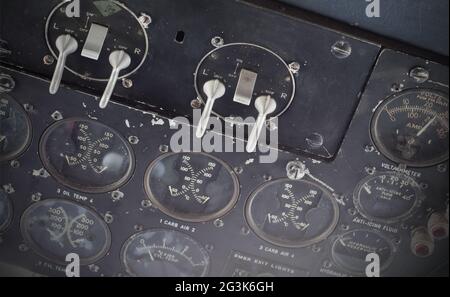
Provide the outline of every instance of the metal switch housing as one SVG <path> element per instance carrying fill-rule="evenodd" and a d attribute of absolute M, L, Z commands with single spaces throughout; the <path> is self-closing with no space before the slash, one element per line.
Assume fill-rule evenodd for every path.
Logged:
<path fill-rule="evenodd" d="M 258 74 L 248 70 L 242 68 L 234 97 L 234 102 L 236 102 L 245 105 L 250 106 Z"/>
<path fill-rule="evenodd" d="M 108 27 L 92 23 L 85 43 L 81 55 L 84 57 L 95 60 L 98 60 L 104 44 L 108 31 Z"/>

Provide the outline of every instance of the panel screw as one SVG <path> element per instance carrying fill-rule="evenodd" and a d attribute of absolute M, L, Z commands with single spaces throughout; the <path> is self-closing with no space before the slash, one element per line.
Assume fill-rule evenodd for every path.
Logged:
<path fill-rule="evenodd" d="M 199 99 L 195 99 L 191 101 L 191 107 L 194 109 L 200 109 L 202 106 L 202 104 L 200 100 Z"/>
<path fill-rule="evenodd" d="M 293 62 L 289 64 L 289 70 L 294 74 L 298 74 L 299 70 L 300 72 L 301 66 L 298 62 Z"/>
<path fill-rule="evenodd" d="M 298 180 L 303 179 L 307 172 L 306 166 L 300 161 L 292 161 L 288 163 L 286 167 L 287 177 L 292 180 Z"/>
<path fill-rule="evenodd" d="M 217 36 L 213 38 L 212 37 L 211 43 L 214 47 L 218 48 L 224 46 L 224 39 L 221 37 Z"/>
<path fill-rule="evenodd" d="M 1 73 L 3 74 L 0 74 L 0 92 L 2 92 L 7 93 L 12 91 L 15 87 L 15 82 L 13 78 L 9 75 L 5 74 Z"/>
<path fill-rule="evenodd" d="M 317 149 L 323 146 L 324 142 L 324 139 L 322 135 L 318 133 L 314 133 L 312 134 L 306 138 L 306 141 L 309 147 L 313 149 Z"/>
<path fill-rule="evenodd" d="M 122 86 L 127 89 L 129 89 L 133 87 L 133 81 L 130 79 L 123 79 L 122 82 Z"/>
<path fill-rule="evenodd" d="M 429 71 L 421 67 L 416 67 L 412 69 L 411 68 L 409 75 L 415 82 L 420 84 L 424 83 L 429 80 L 430 76 L 430 75 Z"/>
<path fill-rule="evenodd" d="M 352 53 L 352 48 L 349 42 L 345 41 L 338 41 L 332 46 L 331 51 L 334 56 L 339 59 L 345 59 L 349 57 Z"/>
<path fill-rule="evenodd" d="M 148 29 L 149 26 L 152 22 L 152 18 L 148 15 L 144 13 L 141 13 L 140 18 L 139 16 L 139 21 L 145 29 Z"/>
<path fill-rule="evenodd" d="M 43 61 L 44 65 L 50 66 L 51 65 L 55 62 L 55 58 L 51 55 L 46 55 L 45 57 L 44 55 Z"/>

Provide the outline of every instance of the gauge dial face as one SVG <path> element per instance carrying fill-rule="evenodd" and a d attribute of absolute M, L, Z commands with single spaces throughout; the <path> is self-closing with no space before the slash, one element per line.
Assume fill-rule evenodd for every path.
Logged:
<path fill-rule="evenodd" d="M 12 206 L 10 201 L 7 195 L 4 191 L 0 190 L 0 233 L 1 233 L 6 230 L 10 223 L 13 215 Z"/>
<path fill-rule="evenodd" d="M 125 184 L 133 173 L 134 165 L 134 156 L 131 147 L 122 136 L 112 129 L 98 122 L 81 119 L 66 119 L 58 122 L 51 126 L 43 135 L 40 146 L 40 155 L 45 167 L 50 174 L 62 184 L 79 191 L 89 193 L 102 193 L 114 190 Z"/>
<path fill-rule="evenodd" d="M 132 236 L 124 245 L 122 252 L 122 260 L 127 273 L 136 277 L 201 277 L 206 276 L 209 266 L 209 256 L 205 249 L 190 237 L 178 231 L 164 230 L 148 230 Z"/>
<path fill-rule="evenodd" d="M 0 162 L 9 161 L 14 159 L 21 155 L 27 148 L 31 140 L 32 134 L 31 122 L 22 106 L 9 96 L 5 94 L 0 94 Z"/>
<path fill-rule="evenodd" d="M 216 115 L 231 121 L 232 118 L 238 118 L 245 119 L 251 116 L 257 119 L 258 113 L 254 106 L 254 100 L 258 97 L 264 95 L 270 95 L 277 101 L 277 110 L 269 116 L 272 117 L 278 117 L 288 109 L 295 95 L 295 79 L 288 66 L 283 59 L 273 52 L 267 49 L 257 45 L 241 43 L 236 43 L 223 46 L 214 50 L 206 55 L 199 64 L 195 76 L 195 84 L 198 96 L 204 103 L 207 98 L 203 91 L 203 85 L 208 81 L 214 79 L 219 79 L 227 88 L 225 96 L 215 102 L 213 111 Z M 257 76 L 253 92 L 252 100 L 249 106 L 240 103 L 234 102 L 234 98 L 240 77 L 241 70 L 246 70 L 255 73 Z"/>
<path fill-rule="evenodd" d="M 339 236 L 332 246 L 332 257 L 335 263 L 346 271 L 357 274 L 364 274 L 367 266 L 366 258 L 368 254 L 375 253 L 380 257 L 380 270 L 382 271 L 388 268 L 393 259 L 395 248 L 389 240 L 377 232 L 364 230 L 354 230 Z"/>
<path fill-rule="evenodd" d="M 94 263 L 103 257 L 109 249 L 111 242 L 111 235 L 109 229 L 104 221 L 93 211 L 87 208 L 72 202 L 63 200 L 50 199 L 35 203 L 24 212 L 21 221 L 21 228 L 22 234 L 27 244 L 36 252 L 42 256 L 54 262 L 61 264 L 65 263 L 66 256 L 70 253 L 74 253 L 78 254 L 82 265 L 88 265 Z"/>
<path fill-rule="evenodd" d="M 330 193 L 322 187 L 314 183 L 304 180 L 298 181 L 294 181 L 287 179 L 283 179 L 270 182 L 259 188 L 249 199 L 246 206 L 246 215 L 248 223 L 254 232 L 263 239 L 271 243 L 279 246 L 296 248 L 309 246 L 325 239 L 331 234 L 337 225 L 339 214 L 339 209 L 337 203 Z"/>
<path fill-rule="evenodd" d="M 387 100 L 378 108 L 372 121 L 371 131 L 374 142 L 382 154 L 394 162 L 414 167 L 426 167 L 436 165 L 449 159 L 449 106 L 448 95 L 436 91 L 426 90 L 410 90 L 399 94 Z"/>
<path fill-rule="evenodd" d="M 383 173 L 368 177 L 359 184 L 354 193 L 354 202 L 355 206 L 360 213 L 369 220 L 380 221 L 386 223 L 395 223 L 408 218 L 420 207 L 424 197 L 421 192 L 420 185 L 412 178 L 403 174 L 391 172 L 389 173 Z"/>
<path fill-rule="evenodd" d="M 110 1 L 84 1 L 80 9 L 80 17 L 75 17 L 69 18 L 66 13 L 67 6 L 73 2 L 69 1 L 64 1 L 56 6 L 47 18 L 46 29 L 46 38 L 48 47 L 54 56 L 57 57 L 58 51 L 55 45 L 56 39 L 63 34 L 71 34 L 78 42 L 79 46 L 77 52 L 69 56 L 66 62 L 66 68 L 73 73 L 84 79 L 99 81 L 107 81 L 111 73 L 110 67 L 98 67 L 98 65 L 109 65 L 109 55 L 116 50 L 125 50 L 130 56 L 132 61 L 130 66 L 121 73 L 120 79 L 128 76 L 136 72 L 144 63 L 149 51 L 149 43 L 146 30 L 136 15 L 123 4 L 118 1 L 112 0 Z M 90 30 L 92 23 L 107 28 L 107 34 L 98 60 L 91 59 L 81 56 L 82 51 Z"/>
<path fill-rule="evenodd" d="M 154 205 L 159 209 L 168 215 L 181 220 L 193 222 L 203 222 L 213 220 L 223 216 L 233 208 L 239 196 L 239 185 L 237 177 L 230 167 L 220 160 L 212 156 L 201 153 L 181 153 L 179 154 L 170 154 L 161 156 L 150 165 L 145 176 L 145 187 L 147 194 Z"/>

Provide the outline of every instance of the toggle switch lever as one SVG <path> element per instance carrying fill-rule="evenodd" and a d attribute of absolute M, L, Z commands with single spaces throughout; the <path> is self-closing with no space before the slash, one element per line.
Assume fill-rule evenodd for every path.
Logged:
<path fill-rule="evenodd" d="M 55 45 L 59 52 L 59 55 L 56 67 L 53 76 L 50 86 L 49 91 L 52 95 L 57 93 L 62 79 L 63 73 L 65 66 L 67 57 L 77 51 L 78 47 L 78 43 L 75 38 L 69 35 L 60 35 L 57 39 Z"/>
<path fill-rule="evenodd" d="M 207 97 L 207 101 L 203 112 L 199 122 L 197 128 L 196 134 L 197 138 L 202 138 L 204 135 L 208 126 L 209 121 L 212 113 L 214 104 L 216 100 L 224 96 L 226 91 L 226 88 L 224 84 L 218 80 L 210 80 L 204 84 L 203 89 L 204 92 Z"/>
<path fill-rule="evenodd" d="M 101 99 L 100 104 L 100 108 L 105 109 L 107 106 L 114 91 L 115 86 L 119 77 L 120 72 L 125 69 L 129 67 L 131 63 L 131 58 L 126 52 L 122 50 L 118 50 L 111 53 L 109 57 L 109 61 L 112 68 L 112 72 L 109 81 Z"/>
<path fill-rule="evenodd" d="M 272 113 L 276 110 L 277 104 L 275 100 L 270 96 L 261 96 L 256 99 L 255 103 L 255 107 L 259 114 L 255 125 L 248 139 L 247 148 L 247 152 L 251 152 L 255 151 L 257 144 L 264 126 L 268 115 Z"/>

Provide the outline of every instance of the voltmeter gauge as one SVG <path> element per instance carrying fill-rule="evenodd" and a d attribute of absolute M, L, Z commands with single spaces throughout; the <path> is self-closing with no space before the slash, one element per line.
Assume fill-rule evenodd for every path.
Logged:
<path fill-rule="evenodd" d="M 149 230 L 137 234 L 133 236 L 124 244 L 121 255 L 123 264 L 128 274 L 137 277 L 202 277 L 207 275 L 210 261 L 209 256 L 205 249 L 189 236 L 177 231 L 165 230 Z"/>
<path fill-rule="evenodd" d="M 103 124 L 92 120 L 78 119 L 67 119 L 58 122 L 48 128 L 41 139 L 40 148 L 40 155 L 46 169 L 59 182 L 78 191 L 89 193 L 102 193 L 114 190 L 126 183 L 132 174 L 134 167 L 134 155 L 128 142 L 114 130 Z"/>
<path fill-rule="evenodd" d="M 65 200 L 49 199 L 34 204 L 25 211 L 21 219 L 21 232 L 27 244 L 38 254 L 58 264 L 64 264 L 66 256 L 71 253 L 79 254 L 82 265 L 88 265 L 94 263 L 103 257 L 109 249 L 111 242 L 111 235 L 109 229 L 103 219 L 98 216 L 95 212 L 81 205 Z"/>
<path fill-rule="evenodd" d="M 448 95 L 434 90 L 418 89 L 403 92 L 388 99 L 379 106 L 373 118 L 371 127 L 372 137 L 374 142 L 382 154 L 394 162 L 414 167 L 429 167 L 446 161 L 449 157 L 449 104 Z"/>
<path fill-rule="evenodd" d="M 1 233 L 6 230 L 10 223 L 12 218 L 13 213 L 12 208 L 11 202 L 6 194 L 3 190 L 0 190 L 0 233 Z"/>
<path fill-rule="evenodd" d="M 238 118 L 245 119 L 250 116 L 257 118 L 259 113 L 254 106 L 254 101 L 258 96 L 269 95 L 276 100 L 277 106 L 276 110 L 271 114 L 271 117 L 279 117 L 288 109 L 292 102 L 295 95 L 296 84 L 294 76 L 286 63 L 279 55 L 268 49 L 257 45 L 244 43 L 234 43 L 219 47 L 206 55 L 200 62 L 196 71 L 195 80 L 195 85 L 199 99 L 206 103 L 207 96 L 203 93 L 203 85 L 208 81 L 218 79 L 225 85 L 227 89 L 224 97 L 215 102 L 213 113 L 219 117 L 226 118 L 230 121 L 234 118 Z"/>
<path fill-rule="evenodd" d="M 32 135 L 32 129 L 30 120 L 22 106 L 11 97 L 5 94 L 0 94 L 0 162 L 9 161 L 14 159 L 21 155 L 28 147 L 30 143 Z"/>
<path fill-rule="evenodd" d="M 422 203 L 424 198 L 419 184 L 412 178 L 404 174 L 392 172 L 380 173 L 366 178 L 359 183 L 354 193 L 354 204 L 358 211 L 365 217 L 370 220 L 388 223 L 395 223 L 411 217 Z"/>
<path fill-rule="evenodd" d="M 181 220 L 193 222 L 201 222 L 213 220 L 223 216 L 231 210 L 236 203 L 239 196 L 239 183 L 236 175 L 230 167 L 222 161 L 215 157 L 201 153 L 180 153 L 163 155 L 154 161 L 149 167 L 145 176 L 145 189 L 152 203 L 160 210 L 168 215 Z"/>
<path fill-rule="evenodd" d="M 330 192 L 321 186 L 312 182 L 305 180 L 294 181 L 287 179 L 282 179 L 266 183 L 254 192 L 249 199 L 246 206 L 246 217 L 250 226 L 255 233 L 264 240 L 276 245 L 291 248 L 299 248 L 309 246 L 319 242 L 327 238 L 334 230 L 337 224 L 339 215 L 339 209 L 337 203 Z"/>
<path fill-rule="evenodd" d="M 386 270 L 392 262 L 395 252 L 395 248 L 391 241 L 380 234 L 378 232 L 366 230 L 354 230 L 339 236 L 335 241 L 332 247 L 332 256 L 333 260 L 338 266 L 351 273 L 358 275 L 362 275 L 365 273 L 368 262 L 365 261 L 368 254 L 374 253 L 378 255 L 380 259 L 380 271 Z"/>

